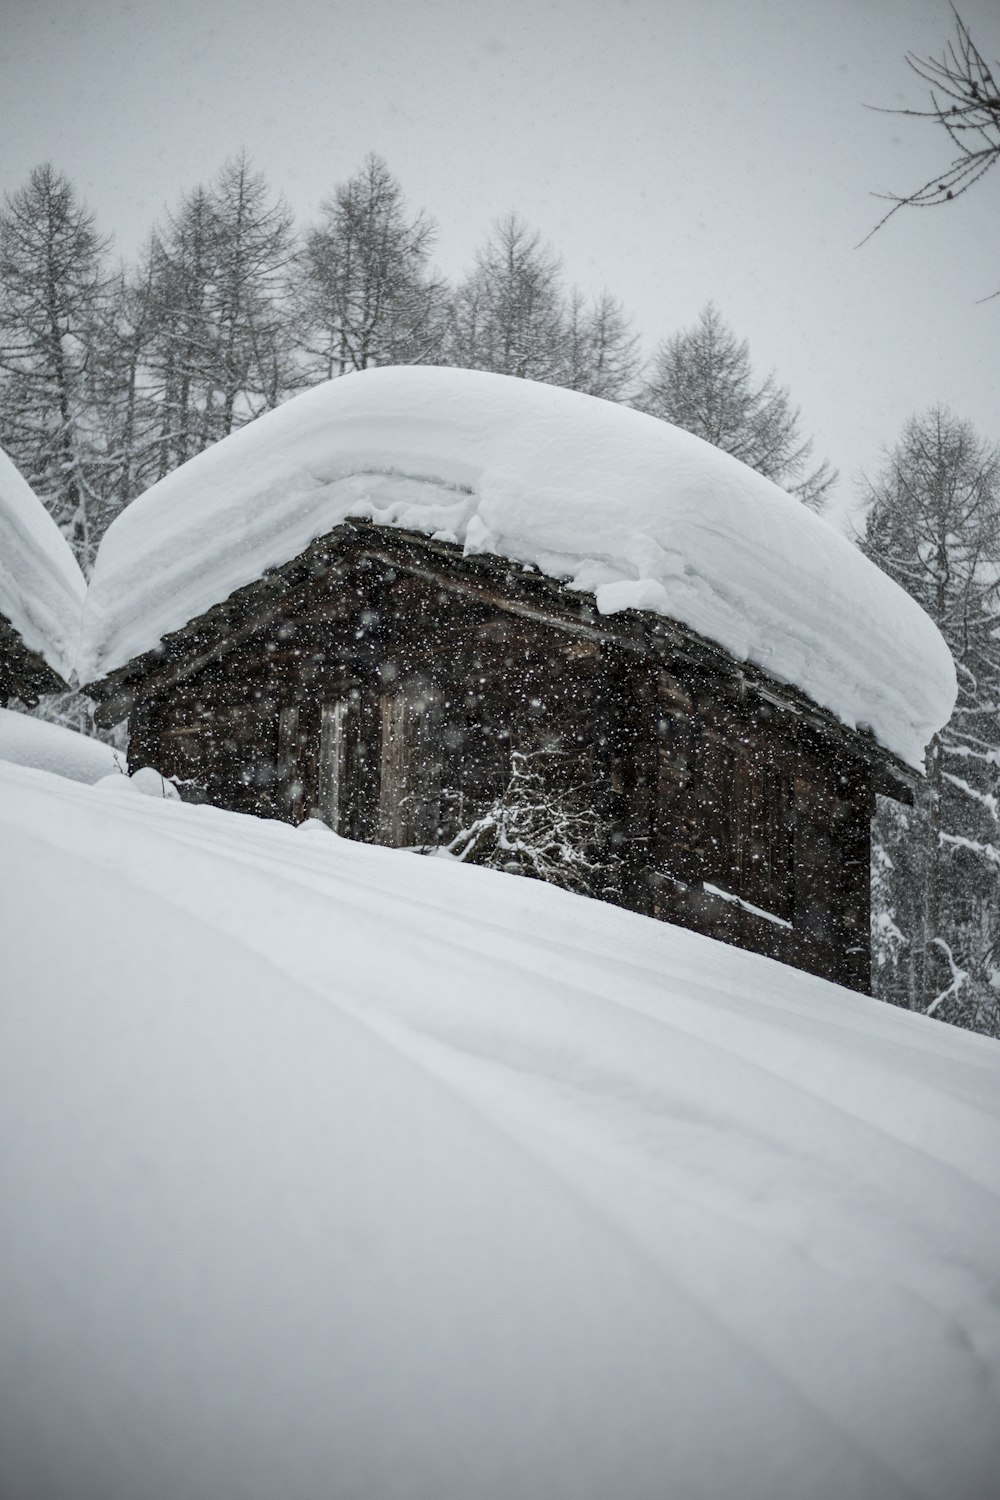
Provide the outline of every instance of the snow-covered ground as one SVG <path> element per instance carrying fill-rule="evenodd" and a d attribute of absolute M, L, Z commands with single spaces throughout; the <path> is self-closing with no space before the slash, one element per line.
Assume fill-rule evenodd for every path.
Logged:
<path fill-rule="evenodd" d="M 74 671 L 86 582 L 67 542 L 42 503 L 4 451 L 0 449 L 0 614 L 11 623 L 27 648 L 39 655 L 64 681 L 69 681 Z"/>
<path fill-rule="evenodd" d="M 84 683 L 101 679 L 271 569 L 292 559 L 351 515 L 461 543 L 466 552 L 498 554 L 594 594 L 599 611 L 650 610 L 683 623 L 780 680 L 794 684 L 849 725 L 869 727 L 887 748 L 921 769 L 925 745 L 950 716 L 955 696 L 954 666 L 941 636 L 917 604 L 834 529 L 764 477 L 698 438 L 647 415 L 582 394 L 491 373 L 410 367 L 368 370 L 322 384 L 244 427 L 174 471 L 131 504 L 112 524 L 100 547 L 83 619 L 79 672 Z"/>
<path fill-rule="evenodd" d="M 0 707 L 0 760 L 51 772 L 56 775 L 89 784 L 114 774 L 125 775 L 126 756 L 104 743 L 67 728 Z"/>
<path fill-rule="evenodd" d="M 986 1500 L 1000 1474 L 1000 1047 L 882 1005 L 754 955 L 526 880 L 341 840 L 314 824 L 297 829 L 17 767 L 0 767 L 0 953 L 4 977 L 0 1053 L 0 1493 L 21 1500 L 395 1500 L 694 1500 Z"/>

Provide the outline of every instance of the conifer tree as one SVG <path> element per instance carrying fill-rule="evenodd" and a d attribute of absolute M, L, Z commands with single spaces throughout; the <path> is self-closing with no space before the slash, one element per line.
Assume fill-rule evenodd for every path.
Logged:
<path fill-rule="evenodd" d="M 564 363 L 560 383 L 572 389 L 613 401 L 627 401 L 633 392 L 639 368 L 638 338 L 619 301 L 606 290 L 588 307 L 581 293 L 573 290 L 565 310 Z"/>
<path fill-rule="evenodd" d="M 104 486 L 111 518 L 158 477 L 156 457 L 151 440 L 148 403 L 141 385 L 145 360 L 154 330 L 153 308 L 148 261 L 143 271 L 133 271 L 123 265 L 112 275 L 93 352 L 95 384 L 100 394 L 99 414 L 106 465 Z"/>
<path fill-rule="evenodd" d="M 491 371 L 554 384 L 564 384 L 566 373 L 566 325 L 560 264 L 556 256 L 518 216 L 510 214 L 498 221 L 488 242 L 478 251 L 474 269 L 459 287 L 454 298 L 448 350 L 449 362 L 461 367 Z"/>
<path fill-rule="evenodd" d="M 635 403 L 639 408 L 698 435 L 789 490 L 817 510 L 837 476 L 825 461 L 813 470 L 808 469 L 813 442 L 800 438 L 800 411 L 792 405 L 787 389 L 778 384 L 772 372 L 761 382 L 753 374 L 747 341 L 739 339 L 710 302 L 694 326 L 662 342 L 654 354 L 652 371 Z"/>
<path fill-rule="evenodd" d="M 929 747 L 926 779 L 913 810 L 882 804 L 875 822 L 875 977 L 878 990 L 887 1000 L 1000 1036 L 1000 453 L 977 437 L 971 426 L 938 407 L 911 421 L 875 483 L 870 486 L 864 550 L 923 606 L 940 628 L 956 661 L 959 696 L 952 719 Z"/>
<path fill-rule="evenodd" d="M 150 330 L 141 380 L 151 435 L 156 444 L 158 479 L 212 442 L 210 414 L 214 405 L 217 373 L 213 358 L 214 338 L 211 323 L 215 238 L 214 217 L 208 191 L 200 185 L 185 197 L 180 206 L 151 237 L 147 265 L 140 274 L 148 301 L 145 320 Z"/>
<path fill-rule="evenodd" d="M 288 270 L 294 249 L 291 216 L 281 199 L 272 197 L 264 179 L 242 155 L 224 166 L 212 186 L 195 188 L 153 235 L 144 263 L 119 304 L 129 351 L 137 360 L 135 407 L 140 468 L 148 468 L 147 456 L 155 454 L 151 478 L 159 477 L 286 397 L 297 384 L 287 298 Z"/>
<path fill-rule="evenodd" d="M 401 187 L 379 155 L 370 154 L 359 172 L 338 187 L 322 207 L 320 222 L 307 233 L 295 274 L 299 345 L 309 379 L 327 379 L 374 365 L 432 363 L 439 359 L 446 330 L 447 288 L 430 270 L 429 260 L 435 237 L 434 223 L 424 214 L 408 215 Z"/>
<path fill-rule="evenodd" d="M 59 524 L 85 567 L 90 564 L 103 527 L 107 524 L 106 467 L 100 436 L 99 392 L 94 357 L 109 286 L 104 264 L 107 241 L 96 231 L 94 215 L 78 198 L 71 182 L 48 163 L 33 170 L 26 185 L 6 198 L 0 217 L 0 440 Z"/>

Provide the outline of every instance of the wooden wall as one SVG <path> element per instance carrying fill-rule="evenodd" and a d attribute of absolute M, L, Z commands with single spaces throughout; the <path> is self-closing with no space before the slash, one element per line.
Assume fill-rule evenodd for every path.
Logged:
<path fill-rule="evenodd" d="M 6 705 L 11 698 L 16 698 L 28 706 L 34 706 L 41 695 L 68 690 L 67 685 L 39 654 L 29 650 L 8 620 L 0 614 L 0 706 Z"/>
<path fill-rule="evenodd" d="M 397 845 L 446 842 L 502 792 L 509 778 L 511 750 L 545 748 L 563 773 L 584 786 L 611 830 L 620 862 L 612 897 L 626 906 L 783 960 L 858 989 L 868 989 L 869 829 L 873 800 L 871 768 L 774 692 L 752 688 L 717 648 L 688 649 L 618 616 L 596 628 L 571 596 L 529 576 L 503 587 L 485 564 L 451 565 L 400 539 L 363 535 L 351 546 L 319 553 L 285 581 L 280 610 L 256 625 L 251 610 L 228 621 L 227 647 L 136 702 L 131 716 L 130 764 L 151 764 L 178 780 L 187 798 L 294 822 L 318 815 L 349 837 Z"/>

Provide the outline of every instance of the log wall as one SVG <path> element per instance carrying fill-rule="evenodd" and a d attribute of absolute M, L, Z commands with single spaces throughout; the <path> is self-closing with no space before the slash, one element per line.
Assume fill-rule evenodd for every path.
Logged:
<path fill-rule="evenodd" d="M 131 710 L 130 764 L 152 764 L 178 782 L 187 798 L 294 822 L 317 815 L 349 837 L 397 845 L 446 842 L 505 789 L 513 749 L 545 749 L 586 792 L 613 836 L 617 875 L 608 895 L 622 904 L 861 989 L 868 989 L 869 830 L 874 798 L 871 766 L 843 733 L 827 732 L 788 695 L 752 684 L 720 650 L 626 616 L 600 622 L 591 609 L 546 580 L 497 572 L 496 560 L 461 560 L 378 528 L 352 528 L 347 543 L 318 550 L 284 577 L 278 605 L 254 619 L 261 598 L 250 591 L 230 609 L 214 651 L 199 640 L 167 652 Z"/>

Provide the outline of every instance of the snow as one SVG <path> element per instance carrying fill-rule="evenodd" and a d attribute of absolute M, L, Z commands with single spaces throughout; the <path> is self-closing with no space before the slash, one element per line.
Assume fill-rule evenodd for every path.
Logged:
<path fill-rule="evenodd" d="M 755 955 L 527 880 L 200 807 L 0 765 L 0 951 L 5 969 L 0 1018 L 0 1493 L 58 1500 L 274 1500 L 378 1496 L 380 1500 L 662 1500 L 665 1495 L 721 1500 L 978 1500 L 994 1491 L 1000 1450 L 1000 1050 L 995 1043 L 884 1006 Z"/>
<path fill-rule="evenodd" d="M 286 563 L 349 516 L 365 517 L 513 559 L 594 594 L 599 611 L 651 610 L 681 622 L 782 681 L 793 683 L 849 725 L 867 727 L 906 763 L 921 766 L 925 744 L 950 715 L 955 693 L 954 665 L 939 633 L 918 606 L 835 530 L 764 478 L 699 439 L 646 415 L 578 393 L 487 373 L 413 367 L 367 370 L 317 387 L 240 430 L 159 482 L 115 520 L 101 545 L 85 611 L 80 667 L 83 681 L 96 681 L 135 658 L 270 568 Z"/>
<path fill-rule="evenodd" d="M 791 922 L 763 908 L 756 906 L 735 894 L 706 881 L 702 885 L 702 889 L 732 904 L 749 913 L 780 927 L 791 930 L 792 926 Z"/>
<path fill-rule="evenodd" d="M 71 680 L 78 643 L 80 619 L 86 588 L 85 580 L 65 538 L 7 455 L 0 449 L 0 614 L 9 621 L 28 649 L 38 654 L 65 682 Z"/>
<path fill-rule="evenodd" d="M 23 766 L 32 767 L 80 782 L 91 784 L 113 775 L 125 782 L 125 756 L 117 753 L 108 745 L 64 727 L 0 707 L 0 760 Z"/>
<path fill-rule="evenodd" d="M 175 784 L 154 768 L 147 766 L 136 769 L 132 774 L 105 775 L 95 784 L 116 794 L 129 795 L 137 795 L 174 800 L 180 800 L 180 793 Z"/>

